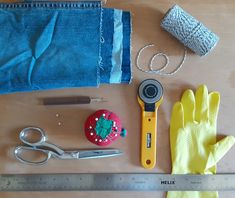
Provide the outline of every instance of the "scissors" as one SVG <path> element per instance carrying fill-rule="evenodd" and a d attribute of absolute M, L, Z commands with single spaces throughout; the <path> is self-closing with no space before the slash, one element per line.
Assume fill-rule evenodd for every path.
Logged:
<path fill-rule="evenodd" d="M 117 149 L 85 150 L 65 151 L 60 148 L 57 146 L 51 143 L 47 142 L 47 138 L 44 130 L 38 127 L 27 127 L 22 130 L 19 135 L 20 140 L 26 145 L 22 146 L 17 146 L 14 151 L 14 152 L 16 159 L 23 163 L 33 165 L 42 165 L 48 162 L 48 161 L 51 157 L 64 160 L 69 159 L 84 159 L 99 158 L 117 156 L 122 154 L 122 152 L 121 151 Z M 43 155 L 43 158 L 39 160 L 29 160 L 21 154 L 27 153 L 28 152 L 33 153 L 34 158 L 37 154 Z M 36 136 L 36 139 L 31 137 Z"/>

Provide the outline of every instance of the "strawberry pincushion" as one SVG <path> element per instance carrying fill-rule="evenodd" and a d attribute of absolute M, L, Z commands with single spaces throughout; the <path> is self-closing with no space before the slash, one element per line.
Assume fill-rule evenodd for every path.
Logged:
<path fill-rule="evenodd" d="M 100 146 L 106 146 L 110 144 L 114 141 L 120 136 L 126 136 L 126 130 L 122 128 L 121 122 L 118 116 L 114 113 L 110 111 L 106 110 L 98 110 L 93 114 L 88 117 L 86 121 L 84 126 L 85 132 L 85 134 L 88 140 L 93 143 Z"/>

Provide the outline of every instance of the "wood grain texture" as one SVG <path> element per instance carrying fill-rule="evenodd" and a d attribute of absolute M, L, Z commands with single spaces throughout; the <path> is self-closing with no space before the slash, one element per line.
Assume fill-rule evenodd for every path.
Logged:
<path fill-rule="evenodd" d="M 181 95 L 186 88 L 194 89 L 204 82 L 210 91 L 216 90 L 221 93 L 221 102 L 218 120 L 218 133 L 221 137 L 226 134 L 235 135 L 235 127 L 234 123 L 235 111 L 235 47 L 234 43 L 235 37 L 235 4 L 234 0 L 150 0 L 108 0 L 105 6 L 132 11 L 133 23 L 132 48 L 133 74 L 133 82 L 129 85 L 103 85 L 99 89 L 89 88 L 45 91 L 30 93 L 20 93 L 0 96 L 0 173 L 52 173 L 75 172 L 159 172 L 170 173 L 171 167 L 169 143 L 169 122 L 171 110 L 174 103 L 180 99 Z M 12 150 L 19 143 L 18 134 L 23 127 L 30 126 L 40 126 L 46 130 L 50 141 L 64 148 L 98 148 L 86 140 L 83 130 L 83 125 L 87 117 L 96 110 L 105 108 L 118 114 L 128 132 L 128 137 L 124 139 L 120 138 L 111 147 L 123 149 L 124 153 L 122 157 L 102 159 L 96 159 L 77 161 L 65 161 L 51 160 L 46 166 L 29 166 L 21 164 L 15 160 Z M 220 41 L 214 50 L 208 55 L 202 58 L 190 51 L 183 69 L 173 77 L 162 77 L 155 75 L 145 74 L 137 70 L 135 64 L 136 54 L 141 47 L 152 42 L 157 46 L 147 50 L 140 62 L 147 64 L 151 56 L 160 50 L 170 56 L 170 69 L 180 62 L 183 52 L 183 46 L 168 33 L 160 28 L 160 21 L 166 11 L 174 4 L 178 4 L 191 14 L 202 22 L 220 37 Z M 154 78 L 160 81 L 164 87 L 164 99 L 158 113 L 158 122 L 157 167 L 150 171 L 143 169 L 140 165 L 140 110 L 136 98 L 138 83 L 147 78 Z M 147 197 L 165 197 L 165 193 L 157 192 L 80 192 L 30 193 L 0 193 L 0 198 L 31 197 L 39 198 L 54 197 L 114 197 L 128 197 L 132 198 Z M 108 102 L 77 106 L 49 107 L 40 105 L 40 99 L 44 97 L 66 96 L 85 95 L 96 97 L 104 97 Z M 218 164 L 218 172 L 235 172 L 235 148 L 234 146 Z M 220 192 L 220 198 L 234 197 L 232 192 Z"/>

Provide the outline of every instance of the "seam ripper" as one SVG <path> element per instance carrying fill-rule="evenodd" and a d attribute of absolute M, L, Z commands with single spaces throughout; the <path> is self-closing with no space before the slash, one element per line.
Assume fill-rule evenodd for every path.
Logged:
<path fill-rule="evenodd" d="M 89 104 L 95 102 L 102 102 L 106 101 L 102 98 L 85 96 L 74 96 L 70 97 L 58 97 L 44 98 L 43 100 L 43 104 L 46 105 L 68 105 L 85 104 Z"/>

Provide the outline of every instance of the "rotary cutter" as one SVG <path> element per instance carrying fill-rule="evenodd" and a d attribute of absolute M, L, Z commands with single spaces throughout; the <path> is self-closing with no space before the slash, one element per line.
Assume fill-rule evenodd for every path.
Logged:
<path fill-rule="evenodd" d="M 141 148 L 141 163 L 144 168 L 150 169 L 154 167 L 156 163 L 156 146 L 157 140 L 156 142 L 157 136 L 157 110 L 161 103 L 163 99 L 163 88 L 161 84 L 161 83 L 156 80 L 152 79 L 146 79 L 139 85 L 138 92 L 138 101 L 141 107 L 142 111 L 142 115 Z"/>

